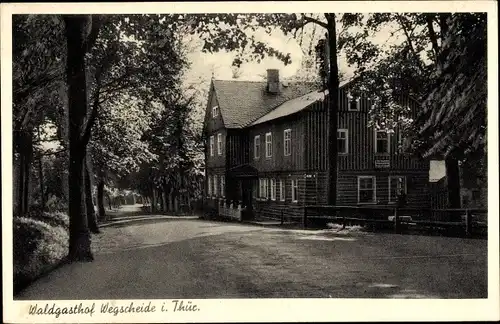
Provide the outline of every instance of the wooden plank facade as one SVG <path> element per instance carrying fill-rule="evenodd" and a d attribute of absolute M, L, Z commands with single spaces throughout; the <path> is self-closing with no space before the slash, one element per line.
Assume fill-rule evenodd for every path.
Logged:
<path fill-rule="evenodd" d="M 223 116 L 210 118 L 213 106 L 218 105 L 212 86 L 205 125 L 205 135 L 208 142 L 211 136 L 224 136 L 222 155 L 210 156 L 210 142 L 206 150 L 206 192 L 209 201 L 215 201 L 215 196 L 242 203 L 256 217 L 280 218 L 282 211 L 286 210 L 287 216 L 299 216 L 304 212 L 296 207 L 314 204 L 326 204 L 327 188 L 328 150 L 327 101 L 318 101 L 295 113 L 255 125 L 226 129 L 223 125 Z M 340 89 L 339 98 L 339 115 L 338 128 L 347 152 L 338 155 L 338 205 L 383 204 L 395 203 L 394 192 L 398 187 L 406 191 L 407 207 L 428 207 L 430 202 L 428 191 L 429 179 L 429 161 L 421 159 L 399 152 L 400 132 L 397 128 L 393 134 L 388 135 L 388 153 L 376 153 L 376 130 L 369 125 L 370 98 L 364 95 L 357 102 L 349 99 L 349 89 L 345 87 Z M 408 97 L 401 97 L 401 103 L 409 108 L 414 119 L 419 105 Z M 368 202 L 360 200 L 360 195 L 371 197 Z M 214 194 L 215 185 L 218 189 L 218 194 Z M 220 183 L 221 175 L 224 179 L 224 184 Z"/>

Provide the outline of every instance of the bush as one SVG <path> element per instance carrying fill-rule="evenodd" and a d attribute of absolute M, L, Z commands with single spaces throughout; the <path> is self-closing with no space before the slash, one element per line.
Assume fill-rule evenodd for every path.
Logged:
<path fill-rule="evenodd" d="M 50 195 L 47 200 L 46 203 L 46 209 L 51 212 L 63 212 L 67 210 L 67 204 L 66 204 L 64 199 L 59 198 L 53 195 Z"/>
<path fill-rule="evenodd" d="M 35 279 L 44 273 L 50 270 L 60 262 L 67 253 L 69 235 L 67 229 L 60 226 L 52 226 L 42 221 L 24 217 L 15 217 L 13 223 L 14 227 L 13 236 L 13 248 L 14 290 L 18 291 Z"/>
<path fill-rule="evenodd" d="M 32 211 L 28 214 L 28 218 L 29 218 L 41 221 L 47 223 L 47 224 L 55 227 L 60 226 L 66 229 L 69 229 L 69 217 L 66 213 L 62 212 L 43 212 L 36 210 L 37 211 Z"/>

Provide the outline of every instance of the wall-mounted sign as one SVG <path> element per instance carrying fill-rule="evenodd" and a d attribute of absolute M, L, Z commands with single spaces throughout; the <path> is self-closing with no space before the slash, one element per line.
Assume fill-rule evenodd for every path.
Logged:
<path fill-rule="evenodd" d="M 375 168 L 389 168 L 390 166 L 390 160 L 386 159 L 382 160 L 375 160 Z"/>

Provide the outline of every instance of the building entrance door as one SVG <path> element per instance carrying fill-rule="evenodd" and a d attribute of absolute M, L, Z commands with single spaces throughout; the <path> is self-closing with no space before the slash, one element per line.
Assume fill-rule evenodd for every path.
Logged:
<path fill-rule="evenodd" d="M 242 199 L 243 206 L 247 207 L 246 208 L 246 213 L 245 217 L 246 219 L 253 218 L 252 194 L 253 190 L 253 183 L 252 179 L 242 179 L 241 181 Z"/>

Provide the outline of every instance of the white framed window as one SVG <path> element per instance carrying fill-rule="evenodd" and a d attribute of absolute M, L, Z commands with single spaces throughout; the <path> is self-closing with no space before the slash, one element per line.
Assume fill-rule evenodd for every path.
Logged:
<path fill-rule="evenodd" d="M 358 97 L 356 98 L 350 93 L 347 94 L 348 102 L 348 111 L 359 111 L 360 109 L 360 98 Z"/>
<path fill-rule="evenodd" d="M 220 179 L 221 195 L 223 197 L 225 197 L 225 176 L 223 175 L 221 175 Z"/>
<path fill-rule="evenodd" d="M 272 133 L 270 132 L 265 134 L 265 141 L 266 147 L 265 145 L 266 157 L 268 158 L 272 156 Z"/>
<path fill-rule="evenodd" d="M 218 115 L 218 110 L 219 110 L 218 106 L 214 106 L 212 109 L 212 117 L 217 117 Z"/>
<path fill-rule="evenodd" d="M 210 136 L 210 156 L 213 156 L 214 154 L 214 136 Z"/>
<path fill-rule="evenodd" d="M 337 132 L 337 141 L 338 153 L 341 154 L 347 154 L 348 152 L 348 130 L 346 129 L 338 129 Z"/>
<path fill-rule="evenodd" d="M 270 199 L 274 201 L 276 200 L 276 180 L 274 179 L 270 179 L 270 183 L 271 195 Z"/>
<path fill-rule="evenodd" d="M 207 178 L 207 196 L 212 196 L 212 178 L 213 177 L 209 176 Z"/>
<path fill-rule="evenodd" d="M 285 181 L 284 181 L 280 179 L 280 201 L 285 201 L 286 194 L 285 189 Z"/>
<path fill-rule="evenodd" d="M 213 193 L 216 198 L 218 195 L 218 177 L 219 176 L 215 175 L 213 177 L 213 184 L 214 188 Z"/>
<path fill-rule="evenodd" d="M 284 130 L 284 156 L 290 156 L 291 154 L 291 129 L 288 129 Z"/>
<path fill-rule="evenodd" d="M 378 154 L 387 154 L 390 152 L 389 139 L 389 133 L 385 130 L 375 130 L 375 153 Z"/>
<path fill-rule="evenodd" d="M 268 179 L 266 178 L 262 178 L 264 179 L 259 179 L 259 198 L 264 200 L 268 198 Z"/>
<path fill-rule="evenodd" d="M 376 202 L 376 180 L 375 176 L 358 176 L 358 204 L 368 204 Z"/>
<path fill-rule="evenodd" d="M 218 155 L 222 155 L 222 135 L 223 134 L 219 133 L 217 135 L 217 147 Z"/>
<path fill-rule="evenodd" d="M 404 176 L 389 176 L 389 203 L 396 203 L 398 200 L 398 196 L 401 194 L 407 194 L 407 184 L 406 177 Z"/>
<path fill-rule="evenodd" d="M 298 202 L 298 180 L 291 180 L 291 186 L 292 198 L 292 202 Z"/>
<path fill-rule="evenodd" d="M 260 135 L 256 135 L 254 138 L 254 157 L 255 159 L 259 159 L 260 157 Z"/>

